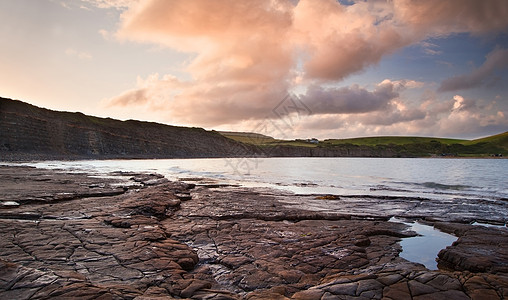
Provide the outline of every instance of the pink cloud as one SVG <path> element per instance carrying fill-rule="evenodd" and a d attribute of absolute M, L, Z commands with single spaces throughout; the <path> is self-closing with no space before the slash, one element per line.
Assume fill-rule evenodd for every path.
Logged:
<path fill-rule="evenodd" d="M 364 128 L 416 122 L 430 122 L 431 118 L 424 108 L 438 105 L 423 102 L 421 107 L 407 105 L 400 98 L 401 92 L 409 88 L 420 88 L 424 84 L 413 80 L 383 82 L 371 90 L 355 85 L 339 88 L 330 86 L 377 63 L 384 57 L 408 45 L 420 42 L 426 38 L 464 32 L 479 34 L 486 32 L 505 30 L 508 26 L 506 1 L 442 0 L 416 1 L 406 0 L 359 2 L 344 7 L 334 0 L 267 0 L 247 1 L 225 0 L 139 0 L 128 4 L 128 9 L 122 13 L 119 29 L 116 35 L 119 39 L 160 45 L 195 55 L 185 68 L 192 78 L 189 82 L 175 84 L 158 77 L 138 84 L 137 88 L 112 98 L 108 103 L 113 106 L 146 105 L 166 115 L 166 119 L 192 125 L 217 126 L 265 118 L 289 90 L 300 85 L 307 89 L 301 96 L 313 112 L 321 117 L 313 117 L 317 125 L 323 115 L 354 114 L 342 120 Z M 124 1 L 94 1 L 100 3 L 124 5 Z"/>
<path fill-rule="evenodd" d="M 508 2 L 503 0 L 487 0 L 483 1 L 471 0 L 449 0 L 445 1 L 437 0 L 428 0 L 424 1 L 414 0 L 395 0 L 393 3 L 395 17 L 399 23 L 421 35 L 432 36 L 447 35 L 451 33 L 468 32 L 475 34 L 480 34 L 495 31 L 506 31 L 508 24 Z"/>
<path fill-rule="evenodd" d="M 294 10 L 294 24 L 295 40 L 298 46 L 302 48 L 307 58 L 304 65 L 304 70 L 307 77 L 312 79 L 341 80 L 349 75 L 363 70 L 370 65 L 378 63 L 383 56 L 411 43 L 412 39 L 394 26 L 389 5 L 372 7 L 366 3 L 360 3 L 347 7 L 339 5 L 334 0 L 301 0 Z"/>

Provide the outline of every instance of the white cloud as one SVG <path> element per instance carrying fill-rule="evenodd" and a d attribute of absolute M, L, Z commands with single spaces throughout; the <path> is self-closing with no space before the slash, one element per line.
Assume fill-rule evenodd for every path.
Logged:
<path fill-rule="evenodd" d="M 463 107 L 464 103 L 464 99 L 463 97 L 459 95 L 455 95 L 453 98 L 455 102 L 454 101 L 453 107 L 453 111 L 457 111 L 461 109 Z"/>

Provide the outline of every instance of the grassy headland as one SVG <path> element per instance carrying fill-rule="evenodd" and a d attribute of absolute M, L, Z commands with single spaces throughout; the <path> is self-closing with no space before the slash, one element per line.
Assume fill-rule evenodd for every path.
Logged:
<path fill-rule="evenodd" d="M 300 139 L 292 140 L 281 140 L 260 134 L 235 132 L 220 132 L 224 136 L 237 141 L 265 148 L 282 146 L 320 148 L 324 149 L 347 148 L 355 149 L 359 147 L 364 148 L 368 148 L 374 151 L 389 150 L 397 156 L 404 157 L 431 157 L 435 156 L 458 157 L 504 157 L 508 156 L 508 131 L 499 134 L 478 139 L 470 140 L 429 137 L 397 136 L 366 137 L 343 139 L 328 139 L 319 141 L 305 140 Z"/>

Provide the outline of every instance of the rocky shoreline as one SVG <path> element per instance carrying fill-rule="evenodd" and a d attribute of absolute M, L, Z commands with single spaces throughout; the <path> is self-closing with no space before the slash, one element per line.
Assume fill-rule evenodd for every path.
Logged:
<path fill-rule="evenodd" d="M 71 173 L 23 167 L 0 166 L 0 299 L 17 299 L 77 298 L 84 299 L 448 299 L 508 299 L 508 229 L 469 225 L 473 221 L 505 225 L 508 214 L 508 202 L 479 201 L 466 203 L 415 198 L 317 195 L 294 195 L 272 190 L 210 184 L 198 179 L 172 183 L 158 174 L 113 173 L 101 178 L 81 173 Z M 401 239 L 416 235 L 406 224 L 387 221 L 394 216 L 410 221 L 418 220 L 457 236 L 458 240 L 439 253 L 439 270 L 429 271 L 424 266 L 399 257 Z"/>

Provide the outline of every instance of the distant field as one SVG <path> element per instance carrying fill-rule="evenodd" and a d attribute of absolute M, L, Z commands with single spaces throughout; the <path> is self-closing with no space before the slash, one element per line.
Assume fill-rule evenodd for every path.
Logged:
<path fill-rule="evenodd" d="M 494 143 L 506 149 L 508 149 L 508 132 L 504 132 L 499 134 L 469 141 L 466 141 L 466 145 L 482 143 Z"/>
<path fill-rule="evenodd" d="M 340 139 L 332 139 L 324 140 L 322 144 L 329 145 L 349 144 L 358 145 L 367 145 L 371 146 L 382 145 L 402 145 L 418 143 L 423 143 L 438 142 L 445 145 L 456 144 L 467 142 L 467 140 L 441 138 L 421 137 L 390 136 L 385 136 L 381 137 L 364 137 L 360 138 Z"/>
<path fill-rule="evenodd" d="M 275 146 L 312 147 L 328 148 L 332 149 L 338 147 L 368 147 L 372 149 L 390 149 L 402 156 L 445 156 L 480 157 L 495 156 L 500 154 L 503 156 L 508 156 L 508 132 L 503 133 L 483 138 L 472 140 L 455 139 L 431 137 L 396 136 L 367 137 L 343 139 L 326 139 L 316 144 L 305 140 L 278 140 L 268 136 L 251 133 L 246 133 L 236 132 L 232 133 L 226 132 L 220 132 L 225 136 L 240 142 L 265 147 Z"/>
<path fill-rule="evenodd" d="M 299 147 L 315 147 L 318 145 L 312 143 L 301 140 L 283 140 L 275 139 L 271 137 L 263 135 L 250 133 L 232 132 L 219 132 L 224 136 L 231 139 L 244 143 L 251 144 L 258 146 L 266 146 L 285 145 Z"/>
<path fill-rule="evenodd" d="M 267 145 L 278 141 L 273 138 L 264 136 L 243 135 L 232 135 L 225 133 L 220 132 L 222 135 L 226 137 L 242 143 L 258 145 Z"/>

